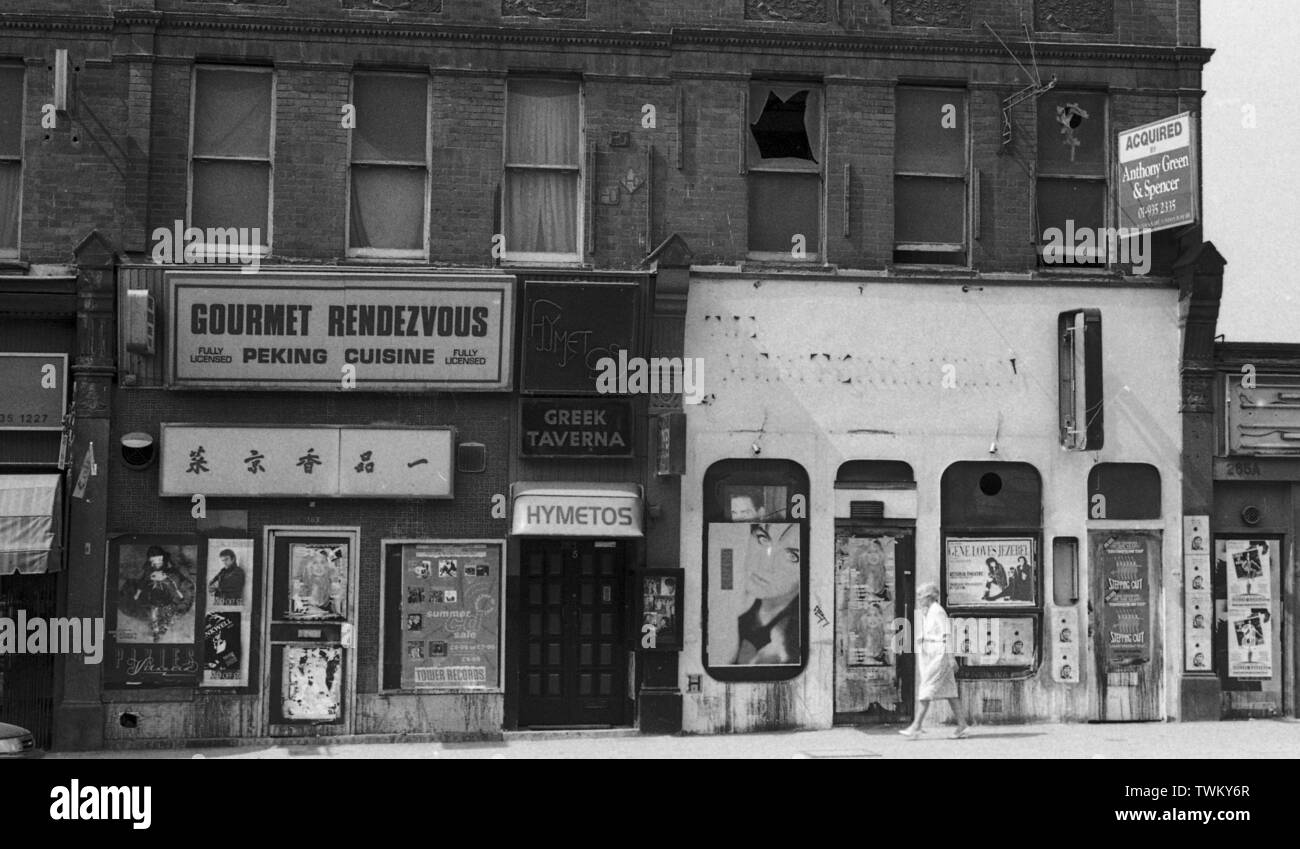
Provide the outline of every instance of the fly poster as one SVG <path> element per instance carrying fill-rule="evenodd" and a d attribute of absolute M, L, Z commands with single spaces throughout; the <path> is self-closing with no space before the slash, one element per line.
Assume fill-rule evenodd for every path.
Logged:
<path fill-rule="evenodd" d="M 1120 533 L 1094 535 L 1094 562 L 1099 569 L 1102 583 L 1103 637 L 1107 671 L 1125 671 L 1150 662 L 1152 655 L 1151 612 L 1151 573 L 1158 549 L 1148 534 Z"/>
<path fill-rule="evenodd" d="M 706 652 L 709 668 L 799 666 L 802 660 L 802 541 L 800 524 L 784 522 L 731 522 L 708 525 L 707 614 Z"/>
<path fill-rule="evenodd" d="M 104 674 L 104 687 L 145 687 L 194 686 L 199 682 L 199 663 L 196 650 L 196 581 L 199 547 L 197 538 L 130 536 L 111 540 L 106 581 L 106 650 Z"/>
<path fill-rule="evenodd" d="M 1272 646 L 1273 642 L 1271 616 L 1267 609 L 1245 610 L 1228 609 L 1228 675 L 1234 678 L 1270 679 L 1273 674 Z"/>
<path fill-rule="evenodd" d="M 1219 540 L 1217 544 L 1219 560 L 1224 563 L 1227 582 L 1227 599 L 1229 610 L 1261 608 L 1269 608 L 1271 604 L 1272 553 L 1270 543 L 1264 540 Z"/>
<path fill-rule="evenodd" d="M 342 717 L 343 647 L 336 645 L 290 645 L 284 647 L 282 675 L 281 712 L 285 721 L 338 722 Z"/>
<path fill-rule="evenodd" d="M 945 542 L 945 605 L 949 608 L 967 608 L 1017 606 L 1031 607 L 1037 604 L 1037 565 L 1035 540 L 1029 537 L 1011 538 L 968 538 L 950 537 Z"/>
<path fill-rule="evenodd" d="M 250 649 L 254 559 L 254 542 L 250 539 L 209 539 L 207 546 L 207 566 L 204 591 L 206 604 L 201 638 L 203 675 L 202 685 L 209 687 L 246 687 L 249 682 L 248 662 Z"/>
<path fill-rule="evenodd" d="M 494 541 L 444 542 L 431 541 L 402 544 L 401 567 L 400 623 L 402 648 L 401 685 L 403 689 L 495 690 L 502 687 L 500 669 L 501 637 L 502 543 Z"/>
<path fill-rule="evenodd" d="M 898 710 L 901 694 L 898 680 L 894 638 L 896 625 L 895 619 L 897 539 L 888 535 L 854 536 L 841 531 L 836 540 L 836 602 L 835 621 L 836 639 L 835 708 L 837 713 L 880 711 L 891 713 Z"/>

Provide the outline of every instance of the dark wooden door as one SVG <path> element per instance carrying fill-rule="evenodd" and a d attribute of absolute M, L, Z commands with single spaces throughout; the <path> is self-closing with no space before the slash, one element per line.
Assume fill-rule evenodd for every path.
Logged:
<path fill-rule="evenodd" d="M 525 633 L 520 650 L 520 726 L 608 726 L 624 724 L 626 679 L 623 610 L 623 590 L 626 543 L 611 541 L 530 540 L 522 543 L 522 609 Z"/>

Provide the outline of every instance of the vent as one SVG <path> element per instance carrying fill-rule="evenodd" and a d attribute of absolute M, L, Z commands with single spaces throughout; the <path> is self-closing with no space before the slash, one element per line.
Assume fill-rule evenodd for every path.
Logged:
<path fill-rule="evenodd" d="M 1257 506 L 1247 506 L 1242 510 L 1241 515 L 1242 520 L 1246 525 L 1253 526 L 1258 525 L 1262 519 L 1262 512 Z"/>
<path fill-rule="evenodd" d="M 859 501 L 855 500 L 850 502 L 850 518 L 854 520 L 859 520 L 884 519 L 884 501 Z"/>

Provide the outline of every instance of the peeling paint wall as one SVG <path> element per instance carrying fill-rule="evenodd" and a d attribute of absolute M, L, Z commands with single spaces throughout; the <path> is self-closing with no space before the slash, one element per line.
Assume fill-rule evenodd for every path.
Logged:
<path fill-rule="evenodd" d="M 1087 530 L 1121 526 L 1163 530 L 1161 593 L 1152 597 L 1156 629 L 1174 646 L 1180 617 L 1181 486 L 1177 290 L 1158 282 L 1100 286 L 1062 280 L 1033 285 L 989 280 L 941 282 L 855 277 L 777 279 L 717 272 L 693 275 L 686 323 L 685 355 L 704 358 L 705 403 L 687 407 L 689 444 L 683 488 L 682 564 L 687 575 L 688 613 L 680 673 L 685 731 L 700 733 L 831 726 L 833 710 L 833 627 L 819 627 L 813 607 L 834 616 L 833 486 L 839 465 L 848 460 L 902 460 L 912 465 L 917 479 L 916 582 L 940 581 L 940 478 L 955 461 L 1030 462 L 1043 477 L 1043 599 L 1051 604 L 1050 540 L 1057 535 L 1087 540 Z M 810 649 L 805 670 L 791 682 L 726 684 L 710 679 L 702 664 L 702 477 L 718 460 L 755 457 L 796 460 L 809 474 Z M 1061 311 L 1100 308 L 1103 323 L 1105 446 L 1100 452 L 1066 452 L 1059 446 L 1057 320 Z M 1072 685 L 1054 683 L 1048 655 L 1030 680 L 962 682 L 963 700 L 979 722 L 1086 721 L 1097 713 L 1096 665 L 1087 642 L 1081 683 Z M 1154 522 L 1089 522 L 1086 510 L 1088 473 L 1096 461 L 1153 463 L 1162 474 L 1162 519 Z M 1177 701 L 1178 674 L 1166 669 L 1158 713 Z M 1089 554 L 1081 550 L 1079 620 L 1085 617 Z M 691 675 L 701 675 L 701 691 L 689 692 Z M 947 706 L 937 707 L 936 721 L 947 719 Z M 962 282 L 983 286 L 963 293 Z"/>

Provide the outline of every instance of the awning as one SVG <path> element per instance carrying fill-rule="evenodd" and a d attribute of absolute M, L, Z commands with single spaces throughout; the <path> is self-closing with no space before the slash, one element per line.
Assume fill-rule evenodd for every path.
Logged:
<path fill-rule="evenodd" d="M 0 475 L 0 576 L 16 573 L 35 574 L 60 571 L 59 518 L 61 509 L 60 488 L 61 476 L 50 474 L 30 474 L 26 475 Z"/>
<path fill-rule="evenodd" d="M 612 538 L 643 537 L 641 487 L 633 484 L 546 482 L 519 482 L 512 486 L 513 506 L 512 534 L 519 536 L 552 536 Z"/>

